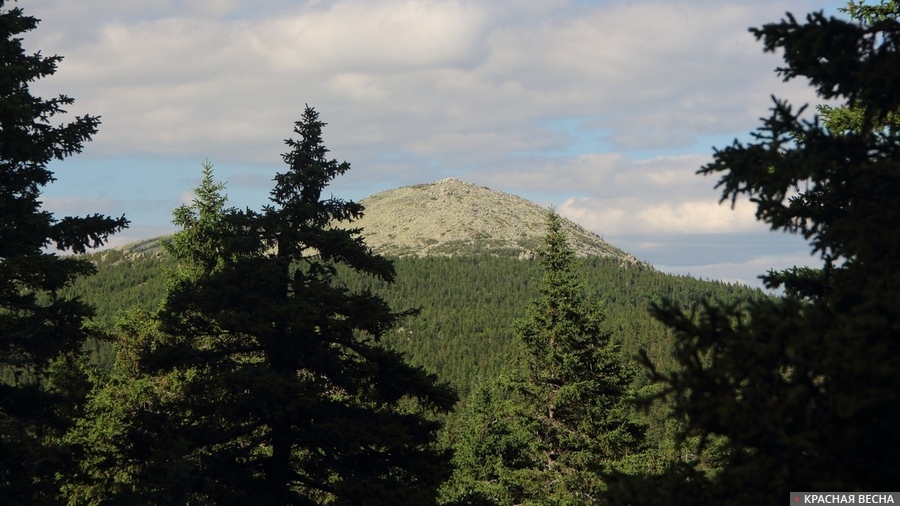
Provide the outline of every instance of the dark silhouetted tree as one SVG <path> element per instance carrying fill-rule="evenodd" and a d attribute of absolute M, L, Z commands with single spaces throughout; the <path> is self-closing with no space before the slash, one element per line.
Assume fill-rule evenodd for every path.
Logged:
<path fill-rule="evenodd" d="M 825 100 L 843 100 L 843 107 L 821 109 L 826 120 L 803 120 L 803 111 L 779 99 L 750 143 L 737 142 L 715 153 L 714 160 L 699 172 L 719 175 L 723 201 L 748 196 L 757 206 L 757 217 L 775 229 L 804 236 L 824 262 L 821 269 L 795 268 L 762 276 L 768 287 L 784 289 L 784 296 L 740 305 L 709 304 L 689 315 L 666 303 L 655 308 L 654 315 L 675 331 L 680 369 L 670 374 L 652 372 L 674 402 L 676 416 L 685 423 L 686 434 L 725 441 L 725 460 L 720 471 L 708 478 L 685 465 L 650 480 L 658 488 L 648 489 L 647 482 L 621 481 L 622 502 L 671 504 L 671 497 L 689 498 L 692 504 L 775 504 L 791 490 L 888 490 L 900 483 L 900 466 L 895 453 L 900 444 L 900 338 L 900 130 L 896 122 L 900 98 L 900 24 L 896 2 L 885 2 L 873 9 L 851 4 L 854 23 L 813 13 L 800 23 L 790 14 L 782 21 L 751 30 L 769 51 L 782 51 L 787 65 L 778 71 L 787 80 L 804 76 Z"/>
<path fill-rule="evenodd" d="M 151 447 L 124 447 L 124 455 L 151 455 L 155 470 L 144 467 L 121 488 L 150 493 L 184 491 L 179 500 L 261 504 L 427 504 L 436 502 L 437 488 L 449 471 L 449 457 L 433 445 L 440 425 L 430 413 L 449 411 L 457 400 L 455 392 L 380 343 L 381 336 L 409 312 L 396 312 L 368 290 L 352 291 L 336 279 L 337 265 L 390 282 L 394 276 L 393 263 L 371 252 L 355 229 L 346 226 L 364 212 L 361 204 L 321 195 L 330 181 L 350 169 L 349 164 L 327 159 L 318 112 L 308 107 L 294 129 L 300 139 L 286 141 L 291 150 L 283 158 L 289 169 L 276 176 L 270 204 L 260 212 L 225 209 L 221 185 L 213 183 L 208 166 L 193 205 L 175 210 L 175 223 L 184 228 L 165 247 L 180 262 L 157 318 L 158 328 L 130 347 L 139 351 L 127 358 L 139 378 L 150 377 L 172 389 L 155 401 L 137 405 L 125 416 L 132 420 L 154 419 L 159 413 L 170 413 L 161 425 L 149 424 Z M 86 481 L 84 497 L 105 493 L 110 476 Z M 179 462 L 181 475 L 163 472 L 166 460 Z M 128 437 L 141 437 L 140 427 Z M 116 458 L 121 443 L 109 453 Z"/>
<path fill-rule="evenodd" d="M 41 207 L 40 195 L 43 188 L 55 179 L 47 164 L 80 152 L 83 144 L 96 134 L 99 118 L 86 115 L 56 126 L 49 122 L 74 100 L 64 95 L 49 99 L 32 96 L 28 84 L 54 74 L 62 57 L 25 53 L 19 35 L 37 27 L 38 19 L 24 15 L 20 8 L 10 9 L 0 0 L 0 217 L 0 367 L 3 377 L 0 386 L 0 501 L 4 504 L 36 504 L 52 502 L 55 495 L 54 475 L 62 472 L 68 452 L 58 439 L 73 413 L 80 387 L 75 361 L 88 335 L 83 323 L 93 310 L 76 298 L 59 297 L 58 292 L 79 276 L 92 273 L 95 267 L 87 260 L 57 255 L 53 249 L 82 253 L 105 242 L 109 235 L 126 227 L 128 221 L 98 215 L 57 218 Z"/>

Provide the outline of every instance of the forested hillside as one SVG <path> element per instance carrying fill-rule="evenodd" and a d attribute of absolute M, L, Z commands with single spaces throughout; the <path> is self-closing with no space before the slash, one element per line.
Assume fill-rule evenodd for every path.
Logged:
<path fill-rule="evenodd" d="M 383 337 L 386 345 L 405 354 L 412 364 L 422 366 L 457 388 L 465 406 L 473 389 L 492 382 L 504 371 L 514 366 L 521 342 L 514 333 L 514 323 L 524 317 L 528 302 L 536 297 L 541 273 L 540 261 L 487 255 L 471 255 L 456 257 L 413 256 L 393 259 L 398 277 L 392 285 L 370 277 L 354 276 L 344 269 L 340 269 L 338 281 L 354 291 L 368 289 L 381 296 L 395 309 L 419 309 L 418 315 L 408 317 Z M 703 300 L 729 304 L 742 300 L 765 297 L 761 291 L 744 286 L 666 274 L 640 265 L 623 266 L 617 258 L 594 257 L 579 260 L 577 274 L 587 293 L 606 314 L 604 326 L 621 345 L 622 357 L 635 357 L 642 348 L 661 370 L 670 370 L 676 366 L 671 331 L 648 314 L 649 304 L 667 299 L 690 312 Z M 109 250 L 85 256 L 97 265 L 98 274 L 80 279 L 69 290 L 97 307 L 96 323 L 115 334 L 115 320 L 135 307 L 152 310 L 159 306 L 165 293 L 165 274 L 176 266 L 167 255 L 158 253 L 132 253 L 119 250 Z M 652 447 L 672 449 L 673 426 L 666 422 L 668 406 L 656 403 L 649 412 L 639 417 L 647 423 L 647 439 Z M 111 344 L 92 341 L 88 344 L 99 363 L 108 368 L 115 356 Z M 647 375 L 638 372 L 634 380 L 635 389 L 648 385 Z M 455 417 L 464 416 L 459 410 Z"/>
<path fill-rule="evenodd" d="M 257 210 L 229 207 L 225 188 L 206 161 L 194 198 L 173 210 L 174 235 L 117 250 L 95 251 L 131 223 L 123 216 L 54 216 L 42 188 L 56 179 L 48 164 L 78 153 L 97 131 L 99 116 L 68 116 L 70 97 L 32 97 L 28 84 L 54 73 L 61 57 L 26 53 L 20 36 L 39 22 L 0 2 L 0 185 L 0 505 L 188 504 L 457 506 L 779 504 L 787 491 L 854 491 L 862 499 L 900 484 L 896 450 L 900 445 L 900 198 L 900 2 L 848 3 L 850 22 L 812 12 L 803 23 L 792 16 L 750 30 L 768 51 L 782 53 L 787 65 L 777 70 L 785 80 L 806 77 L 823 103 L 813 121 L 787 101 L 775 98 L 770 115 L 752 135 L 716 151 L 699 173 L 717 177 L 722 202 L 750 199 L 760 223 L 805 238 L 821 266 L 769 271 L 761 280 L 777 297 L 751 288 L 661 273 L 555 213 L 513 196 L 450 179 L 383 192 L 368 201 L 375 210 L 364 219 L 365 205 L 326 193 L 330 183 L 351 167 L 328 156 L 318 112 L 308 105 L 295 123 L 266 205 Z M 70 122 L 52 126 L 57 113 Z"/>
<path fill-rule="evenodd" d="M 353 289 L 369 287 L 396 308 L 420 308 L 420 314 L 408 318 L 385 338 L 389 345 L 408 354 L 413 363 L 422 365 L 458 387 L 464 395 L 479 378 L 496 375 L 508 355 L 513 352 L 512 323 L 523 316 L 524 306 L 536 295 L 536 282 L 540 277 L 540 266 L 537 261 L 487 255 L 458 257 L 407 257 L 394 259 L 398 277 L 393 285 L 341 272 L 340 282 Z M 706 298 L 728 303 L 747 298 L 763 296 L 762 292 L 744 286 L 666 274 L 641 266 L 623 266 L 614 258 L 589 257 L 580 262 L 579 275 L 589 293 L 607 312 L 606 323 L 616 338 L 621 340 L 625 355 L 633 356 L 642 348 L 665 369 L 672 364 L 670 337 L 664 326 L 648 314 L 649 303 L 667 298 L 689 311 Z M 136 254 L 114 249 L 85 256 L 98 266 L 98 274 L 78 280 L 69 290 L 97 308 L 96 321 L 111 329 L 117 315 L 134 307 L 152 310 L 161 302 L 165 288 L 165 272 L 175 264 L 163 254 Z"/>

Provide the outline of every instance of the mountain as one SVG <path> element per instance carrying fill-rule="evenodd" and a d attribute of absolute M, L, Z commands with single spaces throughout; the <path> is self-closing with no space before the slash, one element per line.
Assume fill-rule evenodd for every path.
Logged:
<path fill-rule="evenodd" d="M 451 178 L 447 178 L 433 183 L 408 186 L 381 192 L 360 200 L 365 207 L 364 217 L 350 224 L 335 224 L 361 229 L 366 242 L 375 252 L 392 257 L 453 256 L 483 254 L 505 257 L 533 258 L 534 252 L 543 242 L 547 209 L 520 197 Z M 640 262 L 633 256 L 605 242 L 601 237 L 571 221 L 564 219 L 563 226 L 569 236 L 570 244 L 578 257 L 595 256 L 616 259 L 620 264 L 649 266 Z M 159 249 L 159 238 L 131 243 L 120 248 L 125 251 L 136 253 L 156 253 Z"/>
<path fill-rule="evenodd" d="M 546 209 L 524 199 L 453 179 L 389 190 L 364 199 L 365 217 L 349 226 L 361 228 L 370 247 L 394 258 L 396 277 L 393 283 L 338 267 L 335 280 L 353 293 L 371 290 L 396 310 L 417 309 L 417 314 L 404 319 L 381 339 L 386 347 L 404 354 L 411 362 L 455 386 L 464 399 L 476 386 L 508 372 L 522 349 L 514 325 L 537 296 L 543 269 L 532 253 L 544 242 Z M 572 246 L 584 260 L 578 264 L 577 276 L 587 298 L 602 307 L 606 317 L 604 326 L 621 345 L 624 358 L 643 353 L 661 371 L 669 371 L 676 366 L 672 332 L 648 314 L 647 306 L 665 299 L 687 310 L 713 299 L 728 305 L 765 296 L 758 289 L 661 273 L 571 222 L 563 221 Z M 122 331 L 114 326 L 123 314 L 136 309 L 152 312 L 159 308 L 176 261 L 167 255 L 159 255 L 159 238 L 85 255 L 98 267 L 95 275 L 82 277 L 59 295 L 78 298 L 97 309 L 94 323 L 114 336 Z M 644 415 L 652 445 L 670 448 L 672 425 L 667 422 L 665 406 L 657 405 Z M 112 340 L 92 340 L 87 344 L 93 363 L 102 368 L 111 367 L 116 351 Z M 646 387 L 647 375 L 638 375 L 635 387 Z"/>
<path fill-rule="evenodd" d="M 363 237 L 375 251 L 395 259 L 396 282 L 389 285 L 380 280 L 339 270 L 340 282 L 355 290 L 372 290 L 397 309 L 420 308 L 419 316 L 409 319 L 384 339 L 386 344 L 407 354 L 415 365 L 421 365 L 457 386 L 464 393 L 480 380 L 499 374 L 510 356 L 518 352 L 512 325 L 537 293 L 536 282 L 543 273 L 533 253 L 544 244 L 546 209 L 520 197 L 453 179 L 383 191 L 359 201 L 366 207 L 363 219 L 340 226 L 361 227 Z M 569 220 L 563 220 L 572 248 L 583 258 L 578 275 L 589 297 L 602 303 L 608 315 L 608 326 L 622 342 L 625 355 L 631 357 L 644 348 L 663 371 L 673 363 L 671 334 L 645 311 L 650 303 L 665 298 L 688 309 L 710 299 L 730 302 L 763 296 L 750 288 L 663 274 Z M 155 253 L 159 251 L 159 238 L 88 255 L 98 268 L 97 274 L 82 279 L 68 292 L 97 307 L 97 321 L 111 328 L 117 315 L 134 307 L 153 311 L 165 295 L 166 271 L 175 267 L 173 259 Z M 110 363 L 112 350 L 98 345 L 96 352 L 101 362 Z"/>
<path fill-rule="evenodd" d="M 365 207 L 365 216 L 350 226 L 361 228 L 367 243 L 377 252 L 387 256 L 448 256 L 485 253 L 499 256 L 532 257 L 535 250 L 543 243 L 547 210 L 523 198 L 451 178 L 432 183 L 403 187 L 378 193 L 360 201 Z M 625 264 L 639 264 L 636 258 L 604 241 L 601 237 L 568 220 L 563 220 L 572 247 L 579 257 L 596 256 L 614 258 Z"/>

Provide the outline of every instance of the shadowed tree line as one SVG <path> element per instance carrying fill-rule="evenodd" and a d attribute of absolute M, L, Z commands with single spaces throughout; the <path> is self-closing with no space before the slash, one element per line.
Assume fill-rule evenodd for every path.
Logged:
<path fill-rule="evenodd" d="M 700 173 L 718 176 L 723 202 L 748 197 L 757 205 L 757 218 L 778 230 L 802 235 L 822 260 L 822 267 L 770 272 L 762 279 L 782 296 L 699 287 L 711 290 L 686 308 L 676 283 L 649 305 L 662 339 L 647 339 L 632 318 L 611 318 L 614 299 L 644 294 L 587 285 L 553 211 L 548 214 L 548 231 L 537 269 L 530 297 L 512 327 L 486 317 L 480 340 L 497 339 L 506 362 L 458 377 L 424 361 L 429 352 L 404 343 L 418 332 L 441 334 L 440 317 L 410 335 L 418 315 L 443 307 L 404 305 L 388 299 L 399 278 L 393 262 L 371 252 L 356 229 L 332 228 L 333 221 L 354 222 L 364 211 L 358 203 L 323 194 L 330 182 L 351 167 L 328 157 L 318 113 L 308 106 L 295 126 L 268 204 L 259 211 L 232 209 L 208 162 L 193 202 L 174 211 L 174 223 L 182 229 L 164 244 L 168 273 L 156 299 L 135 292 L 136 308 L 120 315 L 114 328 L 91 321 L 95 310 L 71 289 L 77 278 L 97 273 L 92 257 L 61 255 L 53 251 L 85 253 L 128 225 L 127 219 L 97 215 L 57 218 L 40 208 L 41 189 L 54 180 L 47 164 L 79 152 L 100 124 L 89 114 L 54 127 L 51 120 L 74 102 L 66 95 L 47 100 L 31 96 L 28 84 L 54 73 L 61 57 L 24 53 L 19 35 L 35 28 L 38 21 L 0 2 L 0 210 L 0 500 L 7 504 L 763 504 L 780 502 L 790 490 L 887 490 L 900 481 L 895 428 L 900 420 L 898 336 L 900 221 L 898 4 L 848 4 L 849 22 L 814 13 L 801 22 L 792 16 L 751 30 L 767 50 L 784 53 L 784 79 L 806 78 L 825 102 L 814 116 L 779 99 L 752 138 L 718 150 Z M 416 276 L 435 276 L 452 264 L 423 259 L 405 263 Z M 134 267 L 149 293 L 161 276 Z M 640 347 L 644 374 L 622 350 Z M 487 288 L 459 307 L 485 307 Z M 459 398 L 450 381 L 472 392 L 453 414 Z M 507 267 L 501 260 L 485 260 L 496 271 Z M 145 265 L 123 254 L 116 262 Z"/>

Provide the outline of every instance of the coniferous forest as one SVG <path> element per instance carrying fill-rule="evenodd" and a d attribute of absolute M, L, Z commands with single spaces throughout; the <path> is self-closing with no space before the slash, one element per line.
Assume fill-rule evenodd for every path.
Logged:
<path fill-rule="evenodd" d="M 776 231 L 801 235 L 820 258 L 822 267 L 771 271 L 762 279 L 775 295 L 737 285 L 672 275 L 606 258 L 576 258 L 554 210 L 547 211 L 544 241 L 534 260 L 486 255 L 386 258 L 371 251 L 358 229 L 333 227 L 362 217 L 362 205 L 328 194 L 329 183 L 352 168 L 329 156 L 318 111 L 307 105 L 285 143 L 284 166 L 273 181 L 268 204 L 257 210 L 229 207 L 225 188 L 207 161 L 192 202 L 172 211 L 178 232 L 162 240 L 162 251 L 96 250 L 129 224 L 126 216 L 57 217 L 41 209 L 41 190 L 54 180 L 48 164 L 79 154 L 101 125 L 96 116 L 62 116 L 74 99 L 32 97 L 28 83 L 53 76 L 62 57 L 25 53 L 20 36 L 38 27 L 38 20 L 0 0 L 0 211 L 0 501 L 4 504 L 260 504 L 411 505 L 778 504 L 792 491 L 887 491 L 899 484 L 900 328 L 900 6 L 894 1 L 848 3 L 849 22 L 817 13 L 750 28 L 765 50 L 783 55 L 782 79 L 807 81 L 823 102 L 812 122 L 798 106 L 777 99 L 750 140 L 720 148 L 699 174 L 716 177 L 723 202 L 750 196 L 760 220 Z"/>

